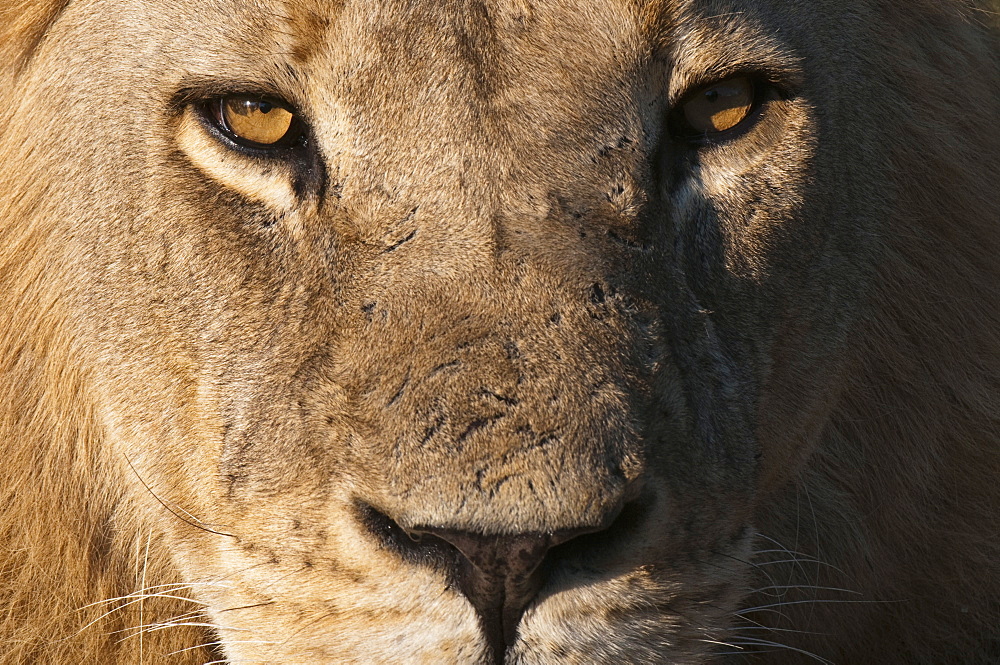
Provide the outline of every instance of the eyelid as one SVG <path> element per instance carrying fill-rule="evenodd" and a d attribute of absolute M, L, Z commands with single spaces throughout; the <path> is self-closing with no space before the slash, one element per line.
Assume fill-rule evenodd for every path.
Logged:
<path fill-rule="evenodd" d="M 805 83 L 805 75 L 799 55 L 779 43 L 775 43 L 769 50 L 756 49 L 757 53 L 742 53 L 744 46 L 734 46 L 730 49 L 716 50 L 719 54 L 706 62 L 688 63 L 683 59 L 671 65 L 672 72 L 668 81 L 667 100 L 672 108 L 693 91 L 716 82 L 739 76 L 748 76 L 768 84 L 784 98 L 795 97 Z"/>
<path fill-rule="evenodd" d="M 179 113 L 189 106 L 196 106 L 211 100 L 234 96 L 246 96 L 281 102 L 288 109 L 297 113 L 301 105 L 301 100 L 294 87 L 286 89 L 286 86 L 276 84 L 267 80 L 240 79 L 228 80 L 196 76 L 186 79 L 184 83 L 172 97 L 170 103 Z"/>

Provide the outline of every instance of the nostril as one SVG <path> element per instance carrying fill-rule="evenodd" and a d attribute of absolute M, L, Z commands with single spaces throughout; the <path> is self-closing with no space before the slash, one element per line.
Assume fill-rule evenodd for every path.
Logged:
<path fill-rule="evenodd" d="M 514 535 L 492 536 L 454 530 L 426 528 L 416 532 L 416 538 L 430 537 L 438 539 L 449 544 L 459 552 L 465 560 L 484 575 L 490 577 L 498 575 L 515 580 L 523 579 L 529 576 L 539 567 L 550 547 L 560 540 L 555 534 L 530 533 Z"/>
<path fill-rule="evenodd" d="M 550 549 L 546 561 L 546 566 L 556 566 L 577 561 L 582 557 L 592 559 L 596 556 L 608 556 L 610 552 L 620 552 L 621 543 L 629 540 L 638 532 L 649 527 L 647 521 L 649 517 L 652 498 L 645 496 L 624 504 L 619 512 L 602 527 L 580 532 L 572 538 L 564 539 Z M 618 557 L 612 553 L 612 558 Z"/>
<path fill-rule="evenodd" d="M 401 556 L 417 563 L 442 565 L 453 567 L 459 555 L 451 545 L 430 535 L 422 530 L 405 529 L 387 515 L 365 503 L 357 502 L 355 508 L 359 521 L 386 547 L 396 552 Z"/>

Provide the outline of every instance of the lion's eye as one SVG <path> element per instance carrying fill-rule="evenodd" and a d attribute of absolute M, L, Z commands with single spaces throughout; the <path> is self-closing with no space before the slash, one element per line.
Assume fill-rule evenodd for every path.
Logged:
<path fill-rule="evenodd" d="M 213 119 L 226 134 L 237 143 L 246 147 L 257 148 L 283 147 L 295 139 L 299 132 L 299 122 L 295 114 L 277 102 L 253 96 L 229 96 L 213 102 L 211 108 Z"/>
<path fill-rule="evenodd" d="M 747 118 L 753 108 L 755 100 L 755 83 L 750 77 L 740 76 L 727 79 L 701 88 L 688 95 L 680 105 L 681 116 L 688 133 L 706 135 L 723 132 L 735 127 Z"/>

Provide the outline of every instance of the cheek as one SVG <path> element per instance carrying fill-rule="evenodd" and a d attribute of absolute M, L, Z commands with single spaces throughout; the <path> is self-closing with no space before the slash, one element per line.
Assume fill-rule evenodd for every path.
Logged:
<path fill-rule="evenodd" d="M 108 463 L 118 468 L 116 476 L 152 515 L 163 511 L 158 499 L 189 519 L 214 524 L 227 523 L 209 507 L 224 504 L 230 483 L 220 472 L 224 443 L 236 428 L 248 425 L 235 416 L 246 411 L 245 403 L 268 403 L 294 414 L 294 401 L 283 399 L 281 389 L 315 336 L 302 325 L 310 298 L 307 279 L 289 267 L 292 251 L 264 232 L 248 233 L 228 209 L 214 216 L 174 204 L 179 213 L 170 220 L 136 220 L 137 231 L 126 228 L 115 232 L 131 242 L 87 253 L 85 288 L 68 296 L 78 300 L 76 357 L 81 365 L 93 368 L 93 391 L 97 418 L 106 432 Z"/>

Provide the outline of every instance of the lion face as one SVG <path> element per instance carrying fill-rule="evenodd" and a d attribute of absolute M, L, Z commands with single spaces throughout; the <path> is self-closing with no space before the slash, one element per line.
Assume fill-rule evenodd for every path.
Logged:
<path fill-rule="evenodd" d="M 62 166 L 49 191 L 73 181 L 89 186 L 49 198 L 65 247 L 65 303 L 104 437 L 102 454 L 128 504 L 166 542 L 172 561 L 205 609 L 230 662 L 696 663 L 712 655 L 745 589 L 755 501 L 802 464 L 836 387 L 839 358 L 875 256 L 871 239 L 881 200 L 868 184 L 883 160 L 877 141 L 852 132 L 867 34 L 837 3 L 811 2 L 808 29 L 773 2 L 462 2 L 108 2 L 72 2 L 35 55 L 67 76 L 26 81 L 44 103 L 30 117 L 50 129 L 43 150 Z M 811 40 L 815 27 L 861 46 L 845 53 L 837 39 Z"/>

